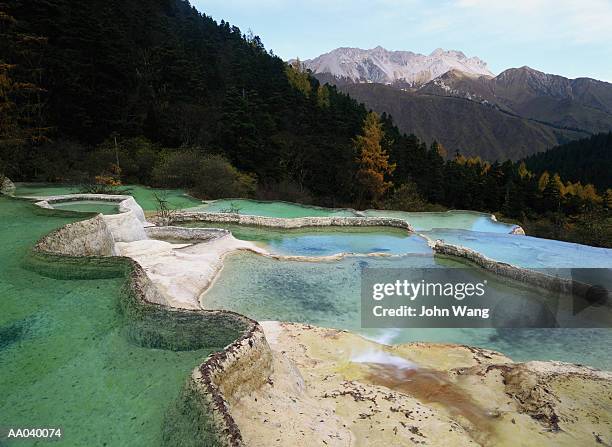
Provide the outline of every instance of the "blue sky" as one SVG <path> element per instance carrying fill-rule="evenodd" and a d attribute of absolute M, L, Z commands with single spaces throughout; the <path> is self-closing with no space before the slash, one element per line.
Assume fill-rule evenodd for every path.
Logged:
<path fill-rule="evenodd" d="M 290 1 L 286 0 L 192 0 L 192 4 L 203 12 L 219 21 L 223 19 L 238 26 L 245 32 L 249 29 L 261 37 L 266 47 L 284 59 L 295 58 L 308 59 L 341 46 L 372 48 L 380 45 L 391 50 L 407 50 L 427 54 L 439 47 L 460 50 L 469 56 L 477 56 L 486 61 L 490 70 L 497 74 L 507 68 L 526 65 L 539 70 L 571 77 L 585 76 L 612 82 L 612 0 L 327 0 Z"/>

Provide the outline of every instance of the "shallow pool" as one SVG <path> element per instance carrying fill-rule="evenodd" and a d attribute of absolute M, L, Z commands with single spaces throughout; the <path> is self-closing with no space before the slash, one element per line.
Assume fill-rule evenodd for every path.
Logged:
<path fill-rule="evenodd" d="M 50 203 L 51 206 L 56 209 L 83 212 L 93 212 L 105 214 L 118 214 L 119 212 L 118 204 L 106 201 L 84 200 L 80 200 L 78 201 L 73 201 Z"/>
<path fill-rule="evenodd" d="M 515 225 L 494 221 L 489 214 L 469 211 L 429 212 L 408 212 L 388 210 L 369 210 L 358 212 L 348 209 L 337 209 L 308 206 L 295 203 L 272 201 L 260 201 L 240 199 L 230 200 L 224 199 L 210 202 L 190 209 L 190 211 L 211 212 L 237 212 L 244 215 L 254 215 L 270 217 L 293 218 L 301 217 L 352 216 L 392 217 L 407 220 L 417 231 L 425 231 L 437 228 L 452 228 L 487 232 L 510 233 Z"/>
<path fill-rule="evenodd" d="M 211 351 L 220 347 L 177 350 L 145 348 L 128 335 L 128 322 L 118 312 L 118 303 L 125 276 L 106 279 L 76 280 L 51 279 L 24 268 L 32 247 L 41 236 L 76 219 L 62 216 L 52 210 L 40 209 L 30 202 L 0 197 L 0 397 L 0 427 L 61 427 L 63 434 L 62 441 L 49 444 L 61 446 L 153 446 L 162 444 L 162 427 L 166 413 L 178 397 L 188 375 Z M 18 446 L 42 445 L 47 443 L 18 442 Z M 168 326 L 163 322 L 156 322 L 160 328 Z"/>
<path fill-rule="evenodd" d="M 222 199 L 210 202 L 191 209 L 189 211 L 211 212 L 215 213 L 220 212 L 235 212 L 245 215 L 256 215 L 260 216 L 288 218 L 309 217 L 345 216 L 349 217 L 357 215 L 353 211 L 346 209 L 337 209 L 303 205 L 295 203 L 276 201 L 260 201 L 244 199 Z"/>
<path fill-rule="evenodd" d="M 420 268 L 465 267 L 462 263 L 449 259 L 420 255 L 391 258 L 353 257 L 327 262 L 300 262 L 269 259 L 250 253 L 239 253 L 227 257 L 222 273 L 211 288 L 200 298 L 204 308 L 221 308 L 240 312 L 258 320 L 294 321 L 354 331 L 387 344 L 418 341 L 467 344 L 497 350 L 516 360 L 557 360 L 582 363 L 605 369 L 612 369 L 612 362 L 609 353 L 612 348 L 612 329 L 415 329 L 362 329 L 360 313 L 362 268 Z M 514 302 L 532 302 L 542 297 L 542 292 L 523 287 L 509 286 L 507 282 L 495 278 L 479 269 L 470 269 L 468 274 L 476 278 L 486 278 L 491 286 Z"/>
<path fill-rule="evenodd" d="M 157 203 L 155 197 L 156 194 L 168 201 L 169 208 L 178 209 L 193 207 L 202 203 L 201 201 L 188 195 L 184 190 L 178 189 L 157 189 L 139 185 L 125 185 L 117 188 L 117 194 L 132 195 L 142 208 L 146 211 L 152 211 L 156 210 Z M 47 183 L 16 183 L 16 196 L 33 196 L 40 197 L 56 195 L 75 194 L 81 192 L 79 186 Z"/>
<path fill-rule="evenodd" d="M 612 249 L 593 247 L 567 242 L 530 237 L 459 230 L 435 230 L 423 233 L 432 239 L 441 239 L 448 243 L 471 248 L 486 256 L 496 260 L 528 268 L 583 268 L 612 267 Z"/>
<path fill-rule="evenodd" d="M 387 227 L 311 227 L 296 229 L 280 229 L 257 226 L 250 226 L 212 222 L 189 222 L 181 225 L 189 227 L 220 228 L 230 230 L 236 238 L 254 242 L 275 254 L 305 256 L 324 256 L 342 253 L 358 253 L 362 254 L 373 253 L 395 254 L 414 253 L 431 254 L 432 252 L 425 239 L 403 229 Z"/>
<path fill-rule="evenodd" d="M 368 210 L 364 212 L 367 216 L 384 217 L 394 217 L 408 221 L 418 231 L 428 231 L 436 228 L 455 229 L 462 229 L 472 231 L 498 233 L 510 233 L 515 225 L 498 222 L 492 219 L 490 214 L 468 211 L 428 212 L 409 212 L 386 210 Z"/>

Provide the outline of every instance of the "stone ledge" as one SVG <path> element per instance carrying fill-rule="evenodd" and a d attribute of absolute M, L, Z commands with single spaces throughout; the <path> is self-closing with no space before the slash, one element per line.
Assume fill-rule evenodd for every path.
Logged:
<path fill-rule="evenodd" d="M 414 232 L 414 229 L 411 224 L 402 219 L 394 218 L 366 217 L 317 217 L 283 218 L 245 215 L 230 213 L 178 212 L 173 217 L 173 222 L 178 223 L 184 223 L 196 221 L 227 223 L 288 229 L 310 227 L 341 226 L 357 226 L 364 227 L 385 226 L 399 228 Z"/>
<path fill-rule="evenodd" d="M 0 174 L 0 194 L 6 194 L 4 195 L 14 196 L 14 195 L 16 188 L 14 184 L 8 177 L 2 176 Z"/>
<path fill-rule="evenodd" d="M 241 435 L 227 404 L 226 395 L 230 399 L 255 387 L 261 386 L 268 378 L 271 366 L 271 352 L 261 328 L 256 321 L 235 312 L 222 310 L 193 310 L 179 309 L 168 306 L 165 299 L 138 263 L 130 258 L 114 257 L 117 263 L 128 262 L 129 278 L 127 286 L 128 296 L 135 299 L 136 308 L 144 306 L 145 311 L 158 309 L 176 315 L 201 317 L 203 325 L 212 324 L 216 321 L 226 320 L 244 328 L 243 334 L 220 351 L 211 355 L 197 368 L 193 372 L 186 386 L 196 386 L 208 408 L 203 410 L 206 414 L 210 413 L 213 424 L 216 429 L 213 434 L 221 445 L 235 447 L 244 446 Z M 45 256 L 49 257 L 48 261 L 57 264 L 60 258 L 64 258 L 70 266 L 75 259 L 80 265 L 98 261 L 100 256 L 111 256 L 115 253 L 111 249 L 113 239 L 102 216 L 98 215 L 92 218 L 66 225 L 43 237 L 34 247 L 34 252 L 39 254 L 40 262 L 45 262 Z M 124 302 L 124 307 L 130 308 L 134 306 Z M 143 312 L 136 310 L 136 315 Z"/>
<path fill-rule="evenodd" d="M 49 234 L 39 241 L 34 249 L 51 253 L 72 256 L 112 256 L 116 254 L 114 246 L 114 239 L 102 215 L 98 215 L 90 219 L 65 225 Z"/>
<path fill-rule="evenodd" d="M 456 257 L 463 258 L 480 267 L 499 276 L 538 287 L 545 290 L 584 297 L 586 297 L 591 287 L 590 285 L 566 278 L 556 276 L 494 260 L 472 249 L 447 243 L 441 240 L 434 240 L 428 239 L 428 243 L 435 253 L 445 255 Z"/>
<path fill-rule="evenodd" d="M 154 226 L 145 228 L 147 236 L 152 239 L 163 240 L 169 239 L 188 242 L 191 241 L 196 241 L 201 242 L 214 240 L 231 234 L 228 230 L 213 228 L 192 228 L 172 226 L 168 226 L 158 227 Z"/>

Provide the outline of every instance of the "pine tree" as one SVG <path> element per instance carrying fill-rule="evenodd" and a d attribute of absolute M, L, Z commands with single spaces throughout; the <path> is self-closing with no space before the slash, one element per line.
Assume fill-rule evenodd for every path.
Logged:
<path fill-rule="evenodd" d="M 563 184 L 557 174 L 553 175 L 555 176 L 550 177 L 542 193 L 545 206 L 547 210 L 556 212 L 560 210 L 561 204 L 561 199 L 563 195 Z"/>
<path fill-rule="evenodd" d="M 14 171 L 16 162 L 32 157 L 27 150 L 37 145 L 48 141 L 46 134 L 49 129 L 44 126 L 44 103 L 42 96 L 44 90 L 39 86 L 42 80 L 42 70 L 40 66 L 40 48 L 45 45 L 46 39 L 21 32 L 17 30 L 18 22 L 10 13 L 6 4 L 0 4 L 0 171 Z"/>
<path fill-rule="evenodd" d="M 359 167 L 356 176 L 358 187 L 358 203 L 362 206 L 366 205 L 370 203 L 377 204 L 380 199 L 393 184 L 391 181 L 387 181 L 384 177 L 392 174 L 395 168 L 395 164 L 390 164 L 388 154 L 383 148 L 381 144 L 384 138 L 384 134 L 379 116 L 374 112 L 369 112 L 364 121 L 362 135 L 358 135 L 354 140 L 354 144 L 359 154 L 357 161 Z"/>

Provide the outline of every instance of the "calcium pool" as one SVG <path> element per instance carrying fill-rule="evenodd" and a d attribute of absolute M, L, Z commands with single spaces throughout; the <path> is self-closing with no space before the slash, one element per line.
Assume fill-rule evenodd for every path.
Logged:
<path fill-rule="evenodd" d="M 82 200 L 76 201 L 56 202 L 51 205 L 54 209 L 82 212 L 92 212 L 106 214 L 119 214 L 119 209 L 117 203 L 109 203 L 108 201 Z"/>
<path fill-rule="evenodd" d="M 176 189 L 158 189 L 147 187 L 140 185 L 125 185 L 117 188 L 116 194 L 132 195 L 144 211 L 152 211 L 156 210 L 157 203 L 155 198 L 155 194 L 167 200 L 169 207 L 173 209 L 179 209 L 193 207 L 202 203 L 201 201 L 188 195 L 184 190 Z M 48 183 L 16 183 L 16 188 L 15 195 L 22 197 L 41 197 L 57 195 L 74 194 L 81 192 L 79 186 Z"/>
<path fill-rule="evenodd" d="M 295 203 L 276 201 L 260 201 L 241 199 L 220 199 L 189 209 L 189 211 L 214 212 L 233 212 L 245 215 L 251 215 L 286 218 L 307 217 L 348 216 L 392 217 L 406 220 L 412 224 L 416 231 L 427 231 L 436 228 L 450 228 L 499 233 L 509 233 L 517 226 L 495 221 L 490 214 L 468 211 L 428 212 L 407 212 L 388 210 L 375 210 L 357 211 L 350 209 L 326 208 L 303 205 Z"/>
<path fill-rule="evenodd" d="M 467 267 L 458 261 L 431 255 L 412 255 L 386 258 L 374 257 L 348 257 L 337 261 L 323 262 L 282 261 L 266 258 L 250 253 L 239 253 L 227 257 L 222 272 L 211 288 L 200 297 L 203 308 L 233 310 L 258 320 L 293 321 L 354 331 L 386 344 L 422 341 L 465 344 L 497 350 L 518 361 L 537 360 L 557 360 L 581 363 L 605 369 L 612 369 L 612 361 L 609 354 L 612 348 L 612 330 L 608 329 L 377 329 L 361 330 L 360 306 L 361 298 L 361 272 L 363 268 L 418 268 Z M 490 286 L 508 297 L 508 302 L 514 304 L 539 302 L 544 292 L 506 282 L 475 268 L 467 272 L 475 278 L 487 278 Z"/>
<path fill-rule="evenodd" d="M 362 254 L 375 253 L 394 255 L 409 253 L 431 254 L 432 252 L 425 239 L 404 229 L 388 227 L 310 227 L 295 229 L 279 229 L 268 227 L 239 225 L 214 222 L 190 222 L 181 225 L 188 227 L 220 228 L 230 230 L 235 238 L 255 242 L 272 253 L 282 255 L 319 257 L 344 253 L 358 253 Z"/>
<path fill-rule="evenodd" d="M 86 261 L 66 267 L 66 279 L 52 279 L 36 273 L 40 265 L 30 259 L 32 247 L 39 238 L 58 227 L 82 218 L 65 211 L 40 209 L 30 202 L 0 196 L 0 396 L 0 428 L 15 427 L 30 427 L 34 420 L 38 427 L 60 427 L 63 439 L 50 445 L 82 446 L 93 445 L 124 446 L 146 446 L 161 445 L 164 429 L 176 431 L 179 423 L 174 424 L 168 416 L 176 401 L 190 372 L 210 353 L 233 341 L 241 331 L 231 329 L 213 347 L 189 342 L 202 338 L 207 329 L 195 320 L 171 324 L 166 315 L 153 313 L 137 323 L 119 310 L 126 278 L 119 260 L 107 258 L 115 273 L 92 261 L 95 272 L 107 279 L 68 280 Z M 161 330 L 171 348 L 165 348 L 157 341 Z M 20 440 L 16 445 L 22 446 L 47 444 Z M 50 266 L 57 272 L 62 272 L 56 261 Z"/>

